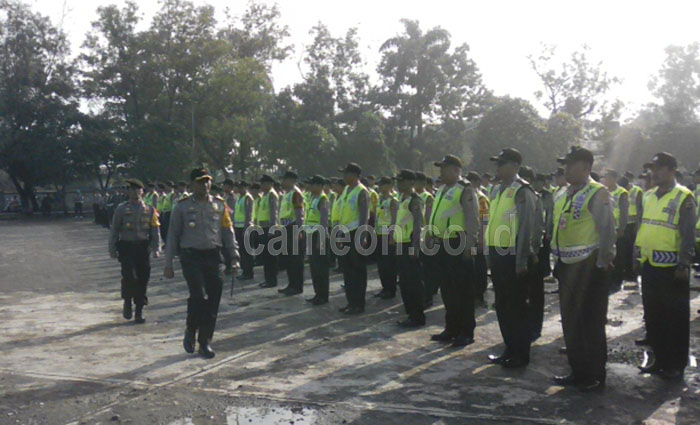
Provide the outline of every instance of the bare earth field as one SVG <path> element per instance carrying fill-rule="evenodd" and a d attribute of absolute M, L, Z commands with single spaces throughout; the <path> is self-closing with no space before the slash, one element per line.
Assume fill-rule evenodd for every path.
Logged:
<path fill-rule="evenodd" d="M 399 297 L 385 302 L 371 297 L 380 287 L 375 265 L 369 265 L 368 309 L 364 315 L 348 317 L 336 312 L 345 302 L 341 275 L 332 274 L 330 305 L 311 308 L 302 296 L 284 297 L 275 290 L 258 288 L 263 271 L 256 267 L 256 280 L 237 285 L 232 299 L 227 282 L 214 341 L 217 357 L 208 361 L 185 353 L 182 348 L 187 290 L 177 264 L 175 281 L 162 280 L 163 259 L 154 260 L 145 325 L 136 325 L 121 318 L 119 264 L 107 255 L 107 231 L 86 220 L 22 221 L 0 221 L 0 424 L 297 424 L 588 424 L 700 424 L 700 376 L 694 356 L 682 382 L 672 384 L 638 372 L 636 365 L 643 351 L 632 342 L 643 335 L 641 297 L 637 289 L 623 290 L 610 298 L 607 333 L 609 342 L 608 385 L 603 393 L 589 394 L 553 385 L 551 375 L 568 371 L 566 358 L 557 352 L 563 346 L 557 294 L 548 294 L 543 336 L 533 346 L 530 366 L 523 370 L 507 370 L 487 363 L 487 355 L 502 349 L 495 311 L 479 307 L 476 343 L 460 351 L 429 341 L 429 334 L 441 332 L 444 312 L 440 301 L 428 312 L 428 327 L 406 332 L 395 325 L 404 313 Z M 691 355 L 700 356 L 699 281 L 691 283 Z M 313 295 L 308 268 L 304 297 Z M 284 272 L 280 273 L 280 285 L 287 285 Z"/>

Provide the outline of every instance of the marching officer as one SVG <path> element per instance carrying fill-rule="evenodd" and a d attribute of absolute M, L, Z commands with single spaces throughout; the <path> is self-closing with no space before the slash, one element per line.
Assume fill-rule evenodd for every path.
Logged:
<path fill-rule="evenodd" d="M 342 203 L 339 221 L 339 227 L 343 234 L 347 250 L 342 256 L 343 275 L 347 300 L 348 304 L 339 310 L 342 313 L 352 315 L 364 313 L 365 307 L 365 299 L 367 283 L 367 270 L 366 259 L 360 250 L 365 248 L 367 244 L 367 228 L 370 211 L 370 198 L 369 191 L 360 181 L 361 167 L 355 163 L 349 163 L 338 171 L 343 173 L 346 186 L 342 194 Z"/>
<path fill-rule="evenodd" d="M 248 183 L 242 180 L 235 183 L 234 187 L 238 196 L 234 208 L 234 229 L 236 240 L 239 245 L 240 262 L 242 273 L 238 278 L 242 280 L 250 280 L 254 278 L 254 259 L 252 253 L 253 246 L 251 242 L 252 233 L 248 229 L 252 226 L 254 202 L 253 196 L 247 191 Z"/>
<path fill-rule="evenodd" d="M 275 182 L 274 178 L 264 173 L 259 180 L 260 186 L 260 196 L 255 213 L 257 224 L 263 231 L 256 237 L 263 248 L 260 255 L 263 265 L 265 280 L 259 287 L 266 288 L 277 287 L 277 257 L 273 255 L 271 251 L 273 248 L 269 242 L 274 239 L 275 228 L 278 224 L 278 195 L 273 186 Z"/>
<path fill-rule="evenodd" d="M 411 328 L 425 326 L 424 301 L 424 290 L 421 278 L 421 265 L 420 261 L 421 241 L 421 232 L 424 216 L 421 197 L 413 190 L 416 178 L 415 173 L 409 170 L 401 170 L 396 178 L 400 199 L 395 225 L 390 235 L 395 248 L 399 273 L 399 284 L 404 307 L 408 317 L 398 323 L 400 327 Z"/>
<path fill-rule="evenodd" d="M 285 192 L 282 196 L 279 215 L 281 223 L 284 227 L 286 248 L 282 252 L 282 260 L 288 276 L 288 287 L 278 290 L 278 292 L 289 296 L 303 293 L 304 271 L 304 240 L 303 236 L 304 210 L 304 195 L 297 185 L 298 175 L 292 171 L 287 171 L 282 178 L 282 186 Z"/>
<path fill-rule="evenodd" d="M 495 294 L 496 311 L 501 332 L 505 345 L 505 351 L 501 355 L 491 354 L 488 360 L 507 368 L 525 367 L 529 362 L 530 358 L 531 331 L 528 320 L 528 303 L 529 272 L 534 266 L 532 244 L 536 206 L 535 195 L 528 182 L 517 175 L 523 158 L 517 149 L 507 148 L 489 160 L 495 162 L 500 183 L 492 189 L 489 210 L 489 221 L 485 234 L 485 243 L 487 248 Z"/>
<path fill-rule="evenodd" d="M 233 262 L 233 268 L 237 268 L 238 252 L 231 221 L 224 199 L 210 195 L 211 182 L 212 178 L 206 169 L 197 168 L 190 173 L 192 195 L 179 201 L 173 210 L 166 248 L 164 277 L 171 280 L 174 276 L 173 263 L 174 255 L 179 255 L 183 274 L 187 282 L 189 293 L 185 336 L 183 343 L 186 353 L 194 353 L 195 338 L 199 343 L 199 354 L 206 358 L 212 358 L 216 355 L 211 346 L 223 287 L 223 282 L 219 267 L 221 263 L 221 250 L 228 250 Z"/>
<path fill-rule="evenodd" d="M 398 210 L 398 202 L 393 192 L 393 182 L 391 178 L 384 176 L 378 180 L 380 196 L 378 203 L 375 227 L 378 242 L 376 250 L 377 267 L 382 290 L 374 296 L 383 299 L 392 299 L 396 296 L 398 273 L 396 260 L 395 244 L 390 244 L 389 234 L 391 228 L 396 222 L 396 217 Z"/>
<path fill-rule="evenodd" d="M 436 252 L 435 261 L 438 270 L 437 275 L 441 294 L 445 307 L 445 328 L 442 333 L 431 336 L 431 340 L 439 342 L 451 342 L 454 348 L 464 347 L 474 342 L 474 331 L 476 324 L 474 312 L 474 284 L 472 250 L 476 247 L 479 225 L 477 197 L 471 184 L 461 179 L 462 160 L 455 155 L 446 155 L 442 160 L 434 163 L 440 170 L 440 178 L 443 185 L 435 196 L 435 203 L 428 226 L 426 248 Z"/>
<path fill-rule="evenodd" d="M 677 182 L 675 176 L 678 161 L 670 154 L 663 152 L 655 155 L 651 162 L 652 179 L 657 186 L 644 200 L 641 223 L 636 240 L 636 252 L 641 268 L 644 312 L 648 339 L 654 353 L 655 361 L 651 364 L 639 368 L 644 372 L 658 374 L 665 379 L 681 379 L 688 360 L 689 348 L 689 322 L 690 318 L 689 289 L 690 268 L 694 255 L 696 216 L 696 201 L 691 191 Z"/>
<path fill-rule="evenodd" d="M 614 293 L 620 290 L 624 276 L 624 266 L 626 259 L 624 233 L 627 226 L 629 214 L 629 197 L 626 189 L 618 185 L 618 181 L 619 175 L 617 171 L 612 169 L 607 169 L 604 176 L 604 181 L 613 202 L 615 222 L 616 222 L 616 244 L 617 250 L 614 264 L 614 268 L 611 274 L 610 285 L 609 289 L 610 293 Z"/>
<path fill-rule="evenodd" d="M 309 182 L 311 195 L 305 210 L 305 219 L 304 230 L 307 248 L 309 252 L 310 268 L 315 297 L 305 300 L 314 305 L 322 305 L 328 303 L 329 293 L 329 256 L 327 252 L 327 244 L 329 216 L 329 200 L 323 189 L 326 179 L 318 175 L 314 175 Z"/>
<path fill-rule="evenodd" d="M 121 296 L 124 301 L 123 308 L 123 317 L 129 321 L 132 317 L 132 300 L 136 307 L 135 322 L 140 324 L 145 322 L 143 315 L 143 307 L 148 304 L 147 287 L 151 271 L 149 256 L 152 251 L 154 257 L 158 257 L 160 250 L 159 225 L 158 212 L 151 206 L 147 206 L 142 199 L 144 186 L 142 182 L 136 179 L 126 179 L 129 200 L 117 206 L 110 229 L 109 244 L 109 253 L 112 258 L 118 258 L 121 265 Z"/>
<path fill-rule="evenodd" d="M 605 330 L 608 301 L 607 283 L 615 253 L 615 221 L 609 193 L 603 185 L 593 180 L 590 174 L 594 161 L 593 154 L 587 149 L 575 145 L 559 162 L 565 164 L 565 176 L 569 185 L 564 194 L 555 202 L 553 235 L 551 244 L 553 253 L 557 260 L 555 275 L 559 281 L 561 320 L 571 374 L 553 378 L 558 385 L 575 385 L 584 392 L 604 388 L 606 376 L 607 345 Z"/>

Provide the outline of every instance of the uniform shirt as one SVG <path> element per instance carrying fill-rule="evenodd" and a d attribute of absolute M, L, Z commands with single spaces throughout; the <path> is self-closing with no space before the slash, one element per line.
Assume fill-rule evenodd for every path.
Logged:
<path fill-rule="evenodd" d="M 255 199 L 253 198 L 247 198 L 246 196 L 245 207 L 244 205 L 245 211 L 245 222 L 244 227 L 247 227 L 253 224 L 252 222 L 253 210 Z M 231 210 L 235 212 L 235 209 Z M 244 196 L 246 195 L 242 195 L 240 196 Z"/>
<path fill-rule="evenodd" d="M 545 237 L 549 240 L 551 239 L 553 232 L 553 219 L 554 201 L 552 193 L 548 191 L 544 190 L 540 193 L 540 197 L 544 213 L 544 229 Z"/>
<path fill-rule="evenodd" d="M 528 186 L 523 186 L 517 193 L 515 199 L 516 209 L 516 213 L 518 217 L 518 234 L 516 238 L 516 268 L 526 268 L 528 264 L 528 259 L 534 254 L 532 238 L 535 230 L 536 206 L 536 196 L 533 190 Z M 495 185 L 492 190 L 492 198 L 497 197 L 501 191 L 510 188 L 510 183 L 506 185 L 502 184 Z M 515 179 L 521 179 L 517 175 Z M 540 210 L 539 214 L 542 214 Z"/>
<path fill-rule="evenodd" d="M 145 204 L 142 200 L 135 203 L 131 202 L 125 202 L 118 205 L 114 213 L 112 224 L 110 228 L 109 245 L 109 251 L 111 255 L 117 255 L 117 241 L 130 241 L 128 242 L 150 240 L 151 248 L 153 252 L 158 252 L 160 245 L 160 238 L 158 214 L 154 208 Z"/>
<path fill-rule="evenodd" d="M 613 262 L 616 254 L 616 223 L 614 218 L 612 201 L 609 192 L 604 186 L 596 192 L 589 201 L 589 210 L 592 214 L 595 226 L 599 234 L 599 241 L 598 256 L 596 262 L 597 267 L 602 268 L 606 267 Z M 575 191 L 570 184 L 567 188 L 566 195 L 568 199 L 584 187 L 580 187 Z"/>
<path fill-rule="evenodd" d="M 409 211 L 411 212 L 413 220 L 413 232 L 411 236 L 411 247 L 413 247 L 415 255 L 420 252 L 421 242 L 421 232 L 423 224 L 423 219 L 421 203 L 421 199 L 418 197 L 414 197 L 409 204 Z M 411 194 L 407 195 L 411 197 Z"/>
<path fill-rule="evenodd" d="M 470 251 L 475 248 L 480 230 L 480 222 L 477 195 L 473 187 L 468 182 L 465 186 L 461 196 L 460 202 L 463 212 L 465 220 L 465 236 L 466 242 L 465 249 L 470 250 Z M 442 185 L 443 194 L 447 192 L 452 186 Z M 460 181 L 454 184 L 461 184 Z"/>
<path fill-rule="evenodd" d="M 232 259 L 238 259 L 238 249 L 233 231 L 231 219 L 225 206 L 225 202 L 222 198 L 210 196 L 203 202 L 198 202 L 194 196 L 182 199 L 175 207 L 172 213 L 166 245 L 166 267 L 172 267 L 173 258 L 182 249 L 210 250 L 220 248 L 228 250 Z"/>
<path fill-rule="evenodd" d="M 270 227 L 274 226 L 278 224 L 278 198 L 283 195 L 278 194 L 278 197 L 272 196 L 268 197 L 270 205 L 270 222 L 259 222 L 261 227 Z M 264 202 L 267 192 L 260 192 L 260 202 Z"/>
<path fill-rule="evenodd" d="M 624 193 L 620 195 L 619 204 L 620 215 L 619 222 L 619 229 L 624 229 L 628 223 L 629 217 L 629 195 Z"/>

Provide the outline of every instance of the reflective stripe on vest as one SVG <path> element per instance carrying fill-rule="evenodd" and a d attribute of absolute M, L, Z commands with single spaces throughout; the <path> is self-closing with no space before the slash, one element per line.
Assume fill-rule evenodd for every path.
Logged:
<path fill-rule="evenodd" d="M 410 203 L 413 198 L 410 194 L 400 201 L 397 216 L 397 221 L 394 233 L 394 240 L 398 243 L 410 243 L 414 228 L 414 224 L 413 215 L 410 210 Z M 419 197 L 415 199 L 421 199 Z"/>
<path fill-rule="evenodd" d="M 360 224 L 359 220 L 360 216 L 358 199 L 361 192 L 364 191 L 368 193 L 367 189 L 364 185 L 360 183 L 348 193 L 348 187 L 345 188 L 342 197 L 343 199 L 339 221 L 339 224 L 345 226 L 350 232 L 358 228 Z"/>
<path fill-rule="evenodd" d="M 620 208 L 620 199 L 622 195 L 629 193 L 623 187 L 617 186 L 615 190 L 612 192 L 610 194 L 613 202 L 614 210 L 613 212 L 616 224 L 616 229 L 619 229 L 620 225 L 620 217 L 621 213 Z"/>
<path fill-rule="evenodd" d="M 438 191 L 429 222 L 430 226 L 429 231 L 434 237 L 445 239 L 456 237 L 458 233 L 466 230 L 466 221 L 461 203 L 461 197 L 465 187 L 459 182 L 448 188 L 444 186 Z"/>
<path fill-rule="evenodd" d="M 234 218 L 234 228 L 244 228 L 246 224 L 246 200 L 252 200 L 252 196 L 248 193 L 244 195 L 239 197 L 235 205 Z"/>
<path fill-rule="evenodd" d="M 559 258 L 563 263 L 570 264 L 582 261 L 589 257 L 591 253 L 599 247 L 600 236 L 595 226 L 594 220 L 589 208 L 589 203 L 593 196 L 604 186 L 589 178 L 588 184 L 569 198 L 568 195 L 560 197 L 554 208 L 554 228 L 551 245 L 553 255 Z"/>
<path fill-rule="evenodd" d="M 276 199 L 278 198 L 277 192 L 272 188 L 268 193 L 264 194 L 260 200 L 257 210 L 257 219 L 258 223 L 269 223 L 271 219 L 270 202 L 270 198 L 273 197 Z"/>
<path fill-rule="evenodd" d="M 633 222 L 636 221 L 631 218 L 636 218 L 638 214 L 637 205 L 637 201 L 638 197 L 642 195 L 643 191 L 642 191 L 641 187 L 633 184 L 629 190 L 629 215 L 630 219 L 629 222 Z"/>
<path fill-rule="evenodd" d="M 376 229 L 376 233 L 379 235 L 385 235 L 389 233 L 389 229 L 392 224 L 391 207 L 391 203 L 396 199 L 392 196 L 388 196 L 379 202 L 377 210 Z"/>
<path fill-rule="evenodd" d="M 321 215 L 319 207 L 321 200 L 328 200 L 326 193 L 321 193 L 318 197 L 314 198 L 313 194 L 308 201 L 305 212 L 305 220 L 304 229 L 307 231 L 312 232 L 319 229 L 316 228 L 321 225 Z"/>
<path fill-rule="evenodd" d="M 485 242 L 487 246 L 503 248 L 515 248 L 519 225 L 515 200 L 517 193 L 523 186 L 516 178 L 507 188 L 502 188 L 500 184 L 498 194 L 494 196 L 495 190 L 492 192 L 492 196 L 489 208 L 489 220 L 485 236 Z"/>
<path fill-rule="evenodd" d="M 641 254 L 640 261 L 643 263 L 647 261 L 654 267 L 672 267 L 678 264 L 681 245 L 681 238 L 679 226 L 680 207 L 688 196 L 692 196 L 690 190 L 681 185 L 677 184 L 674 188 L 660 198 L 656 195 L 658 188 L 653 189 L 644 200 L 642 219 L 635 243 Z"/>

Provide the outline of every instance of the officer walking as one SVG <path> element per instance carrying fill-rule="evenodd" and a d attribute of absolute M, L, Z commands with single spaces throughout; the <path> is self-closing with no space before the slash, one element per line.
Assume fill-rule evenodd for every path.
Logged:
<path fill-rule="evenodd" d="M 397 267 L 397 261 L 395 249 L 395 244 L 390 244 L 389 234 L 391 228 L 396 222 L 396 217 L 398 210 L 398 202 L 393 192 L 393 182 L 391 178 L 385 176 L 379 179 L 379 185 L 380 195 L 377 207 L 377 211 L 375 229 L 377 236 L 377 242 L 376 255 L 378 272 L 382 288 L 383 289 L 374 296 L 383 299 L 392 299 L 396 296 L 398 274 Z"/>
<path fill-rule="evenodd" d="M 529 271 L 534 267 L 532 244 L 533 232 L 535 224 L 535 195 L 528 182 L 517 175 L 523 158 L 517 149 L 505 148 L 497 156 L 491 157 L 491 161 L 495 162 L 500 183 L 493 188 L 491 194 L 488 225 L 486 231 L 485 243 L 487 247 L 495 294 L 496 311 L 501 332 L 506 347 L 502 355 L 490 354 L 489 361 L 507 368 L 525 367 L 530 361 L 530 345 L 532 336 L 528 320 L 528 304 Z"/>
<path fill-rule="evenodd" d="M 452 342 L 452 347 L 464 347 L 474 342 L 474 331 L 476 324 L 474 312 L 474 280 L 472 251 L 476 246 L 479 228 L 478 207 L 476 194 L 470 183 L 461 180 L 462 160 L 455 155 L 446 155 L 441 161 L 433 163 L 440 168 L 440 177 L 443 184 L 435 197 L 435 204 L 428 225 L 426 247 L 436 251 L 435 261 L 438 271 L 437 276 L 441 293 L 445 307 L 445 328 L 442 333 L 431 336 L 431 340 L 439 342 Z"/>
<path fill-rule="evenodd" d="M 328 303 L 329 293 L 329 271 L 328 240 L 329 206 L 329 200 L 323 189 L 326 180 L 321 175 L 314 175 L 310 181 L 310 195 L 308 203 L 305 209 L 305 222 L 304 229 L 305 237 L 309 254 L 310 268 L 315 297 L 305 300 L 314 305 L 322 305 Z"/>
<path fill-rule="evenodd" d="M 263 246 L 260 256 L 263 264 L 265 280 L 259 287 L 266 288 L 277 287 L 277 256 L 272 255 L 271 251 L 273 248 L 269 242 L 274 238 L 275 228 L 278 224 L 278 195 L 276 191 L 273 187 L 275 180 L 270 176 L 265 174 L 260 177 L 260 196 L 256 210 L 256 216 L 257 224 L 262 230 L 258 240 Z"/>
<path fill-rule="evenodd" d="M 339 225 L 344 237 L 347 251 L 342 257 L 343 274 L 346 296 L 348 304 L 339 310 L 342 313 L 352 315 L 364 313 L 365 308 L 365 299 L 367 283 L 367 272 L 366 259 L 359 250 L 367 246 L 367 227 L 370 211 L 370 202 L 369 191 L 360 181 L 361 167 L 355 163 L 349 163 L 338 171 L 343 173 L 346 186 L 341 196 L 342 202 Z"/>
<path fill-rule="evenodd" d="M 636 240 L 636 252 L 641 268 L 644 307 L 647 335 L 656 360 L 650 365 L 639 367 L 643 372 L 657 374 L 665 379 L 681 379 L 688 361 L 690 308 L 689 301 L 689 274 L 694 254 L 696 215 L 696 201 L 691 191 L 677 182 L 675 176 L 677 161 L 673 155 L 663 152 L 655 155 L 651 162 L 652 179 L 657 186 L 644 200 L 641 223 Z"/>
<path fill-rule="evenodd" d="M 252 232 L 248 231 L 253 222 L 253 217 L 254 199 L 247 189 L 248 183 L 242 180 L 235 183 L 234 187 L 237 192 L 237 198 L 234 208 L 234 229 L 236 240 L 239 246 L 240 262 L 242 273 L 238 278 L 242 280 L 250 280 L 254 278 L 254 259 L 252 254 L 253 246 L 251 242 Z"/>
<path fill-rule="evenodd" d="M 406 313 L 408 317 L 398 323 L 400 327 L 411 328 L 425 326 L 424 301 L 424 290 L 421 278 L 420 252 L 421 248 L 421 231 L 423 223 L 423 212 L 422 201 L 419 195 L 415 193 L 413 188 L 416 180 L 415 173 L 409 170 L 401 170 L 396 177 L 400 200 L 394 229 L 391 233 L 392 242 L 395 246 L 395 252 L 398 262 L 400 292 Z"/>
<path fill-rule="evenodd" d="M 109 253 L 112 258 L 118 258 L 121 265 L 121 296 L 124 301 L 123 310 L 123 317 L 129 321 L 132 317 L 132 300 L 136 307 L 135 322 L 140 324 L 145 322 L 143 314 L 143 307 L 148 304 L 147 287 L 150 276 L 150 263 L 149 256 L 152 251 L 154 257 L 158 257 L 160 251 L 159 224 L 158 214 L 155 208 L 146 205 L 142 199 L 144 186 L 142 182 L 136 179 L 127 179 L 128 191 L 128 201 L 118 205 L 115 211 L 109 237 Z"/>
<path fill-rule="evenodd" d="M 179 255 L 183 274 L 187 282 L 189 293 L 185 336 L 183 343 L 186 353 L 194 353 L 195 338 L 199 343 L 199 354 L 206 358 L 213 358 L 215 353 L 211 346 L 223 287 L 223 282 L 220 270 L 221 258 L 221 250 L 228 250 L 236 269 L 239 256 L 230 217 L 223 198 L 210 196 L 210 191 L 212 178 L 206 169 L 197 168 L 190 173 L 191 186 L 193 191 L 192 196 L 182 199 L 173 210 L 166 248 L 164 277 L 171 280 L 174 276 L 173 263 L 174 255 Z"/>
<path fill-rule="evenodd" d="M 298 175 L 292 171 L 288 171 L 283 175 L 282 182 L 282 186 L 285 193 L 282 197 L 279 216 L 281 223 L 284 227 L 286 248 L 283 250 L 282 257 L 284 268 L 286 268 L 288 279 L 288 287 L 278 290 L 278 292 L 289 296 L 303 293 L 304 271 L 304 252 L 305 252 L 303 235 L 304 211 L 304 197 L 301 190 L 297 185 Z"/>
<path fill-rule="evenodd" d="M 552 249 L 557 260 L 555 275 L 559 281 L 561 318 L 568 359 L 572 374 L 553 378 L 560 385 L 575 385 L 584 392 L 604 388 L 606 376 L 607 345 L 605 330 L 608 302 L 607 283 L 615 253 L 615 221 L 609 193 L 602 184 L 594 181 L 590 174 L 594 161 L 593 154 L 587 149 L 576 146 L 571 148 L 566 157 L 558 160 L 566 166 L 565 175 L 569 185 L 561 199 L 555 203 Z"/>

